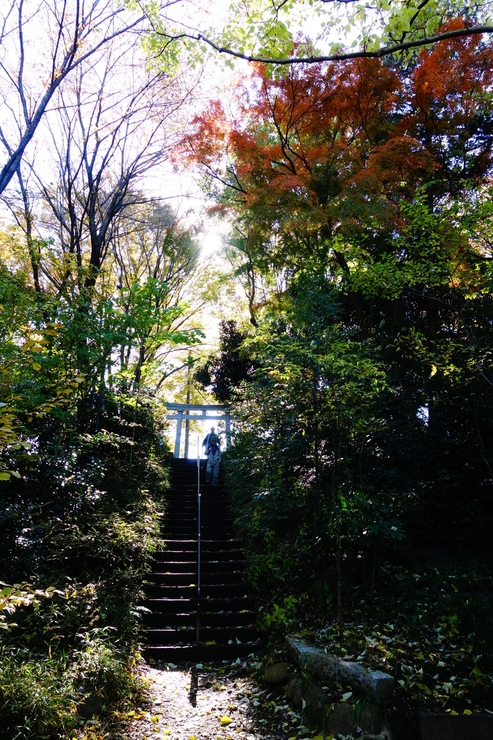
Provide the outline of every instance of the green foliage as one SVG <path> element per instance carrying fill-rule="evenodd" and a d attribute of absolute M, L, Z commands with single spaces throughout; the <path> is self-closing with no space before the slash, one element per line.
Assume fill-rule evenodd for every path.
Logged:
<path fill-rule="evenodd" d="M 16 584 L 12 587 L 5 584 L 0 584 L 3 588 L 0 592 L 0 612 L 4 612 L 0 617 L 0 629 L 9 629 L 9 624 L 5 622 L 6 614 L 14 614 L 19 607 L 35 606 L 39 606 L 40 597 L 50 598 L 56 593 L 56 589 L 50 587 L 44 591 L 38 590 L 34 590 L 27 584 Z"/>
<path fill-rule="evenodd" d="M 296 611 L 296 606 L 299 600 L 292 596 L 283 598 L 281 606 L 275 603 L 273 605 L 272 611 L 268 613 L 261 613 L 259 619 L 260 627 L 270 633 L 274 633 L 280 630 L 284 632 L 290 629 L 295 622 L 294 618 Z"/>
<path fill-rule="evenodd" d="M 466 8 L 462 2 L 444 2 L 435 0 L 423 4 L 414 0 L 392 3 L 387 0 L 376 0 L 370 4 L 352 3 L 337 0 L 332 3 L 317 3 L 312 0 L 290 0 L 272 5 L 267 3 L 250 1 L 248 5 L 232 0 L 223 12 L 221 24 L 210 25 L 208 16 L 198 16 L 195 26 L 170 23 L 164 13 L 160 16 L 158 4 L 148 2 L 144 6 L 154 28 L 145 46 L 154 60 L 157 56 L 168 69 L 175 69 L 181 58 L 203 60 L 213 49 L 226 55 L 224 63 L 230 67 L 236 57 L 273 64 L 276 74 L 281 75 L 287 64 L 301 60 L 306 63 L 324 59 L 349 59 L 355 55 L 384 55 L 397 53 L 401 56 L 412 57 L 416 47 L 435 43 L 444 19 L 466 14 L 469 26 L 489 23 L 488 4 L 479 1 Z M 317 28 L 317 46 L 299 39 L 306 28 L 307 20 L 310 27 Z"/>
<path fill-rule="evenodd" d="M 2 724 L 0 736 L 6 738 L 22 737 L 28 740 L 54 739 L 77 728 L 87 707 L 100 708 L 102 704 L 131 696 L 141 689 L 126 660 L 106 636 L 93 630 L 93 634 L 85 636 L 79 648 L 70 653 L 42 656 L 22 648 L 11 656 L 3 651 L 0 668 L 0 717 Z"/>
<path fill-rule="evenodd" d="M 51 660 L 33 660 L 33 656 L 26 653 L 20 661 L 12 657 L 3 655 L 0 670 L 0 715 L 2 723 L 2 737 L 45 738 L 55 738 L 61 731 L 68 731 L 77 725 L 75 698 L 67 688 L 64 659 L 59 662 Z"/>
<path fill-rule="evenodd" d="M 465 344 L 456 326 L 431 339 L 423 325 L 411 326 L 391 343 L 384 325 L 363 343 L 345 319 L 345 298 L 323 275 L 306 272 L 292 278 L 289 297 L 271 307 L 270 312 L 242 349 L 257 364 L 254 374 L 235 395 L 234 412 L 240 420 L 233 446 L 224 458 L 235 503 L 237 527 L 243 532 L 250 552 L 249 576 L 269 615 L 290 595 L 307 599 L 308 609 L 330 616 L 341 594 L 363 582 L 374 588 L 382 564 L 410 544 L 487 543 L 492 510 L 488 507 L 489 483 L 484 484 L 483 501 L 473 506 L 463 491 L 478 486 L 485 473 L 484 461 L 465 444 L 480 428 L 491 451 L 491 430 L 486 411 L 475 403 L 476 394 L 489 399 L 488 381 L 479 379 L 477 362 L 490 337 L 490 327 L 478 319 L 485 307 L 459 296 L 463 309 L 461 320 L 469 325 L 468 311 L 475 312 L 474 341 Z M 423 220 L 429 234 L 435 222 Z M 422 205 L 417 203 L 417 223 Z M 428 414 L 419 416 L 422 405 Z"/>
<path fill-rule="evenodd" d="M 367 542 L 385 533 L 390 542 L 403 535 L 397 512 L 382 505 L 372 531 L 357 524 L 368 496 L 361 469 L 361 448 L 383 427 L 382 404 L 388 393 L 386 374 L 374 357 L 374 349 L 370 343 L 362 346 L 337 320 L 339 310 L 334 292 L 321 276 L 306 274 L 293 281 L 293 298 L 284 311 L 261 324 L 254 337 L 247 342 L 247 350 L 257 364 L 254 375 L 236 395 L 235 414 L 242 420 L 232 448 L 224 460 L 233 481 L 232 489 L 237 511 L 237 525 L 244 531 L 252 553 L 249 569 L 250 579 L 262 595 L 274 604 L 281 604 L 284 597 L 306 593 L 308 583 L 313 606 L 327 609 L 332 603 L 337 569 L 336 552 L 341 542 L 347 557 L 369 546 Z"/>
<path fill-rule="evenodd" d="M 104 631 L 105 648 L 124 672 L 138 638 L 140 621 L 138 605 L 142 581 L 158 537 L 162 504 L 161 495 L 168 481 L 163 465 L 167 451 L 159 436 L 157 410 L 141 397 L 108 393 L 105 388 L 104 376 L 107 360 L 127 331 L 110 302 L 75 295 L 72 301 L 47 295 L 33 295 L 20 271 L 2 267 L 0 290 L 5 300 L 4 329 L 0 343 L 0 394 L 5 401 L 0 408 L 0 477 L 3 501 L 0 523 L 3 544 L 2 579 L 22 586 L 6 587 L 1 598 L 4 653 L 16 656 L 27 641 L 32 652 L 42 662 L 47 655 L 56 662 L 62 652 L 70 665 L 81 650 L 77 636 L 91 630 L 110 630 L 111 640 Z M 17 311 L 8 313 L 13 288 L 18 292 Z M 47 601 L 42 596 L 53 592 L 59 595 Z M 33 731 L 33 737 L 41 737 L 41 730 Z"/>

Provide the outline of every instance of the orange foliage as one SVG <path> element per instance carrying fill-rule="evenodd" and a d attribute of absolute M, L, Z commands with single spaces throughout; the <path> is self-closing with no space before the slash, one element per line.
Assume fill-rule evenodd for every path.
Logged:
<path fill-rule="evenodd" d="M 194 131 L 186 136 L 172 152 L 172 161 L 187 164 L 198 162 L 205 164 L 212 164 L 221 154 L 222 150 L 227 143 L 230 127 L 221 102 L 217 101 L 210 101 L 208 110 L 192 119 L 191 124 Z"/>
<path fill-rule="evenodd" d="M 179 153 L 183 162 L 200 164 L 228 190 L 224 202 L 228 207 L 254 209 L 258 224 L 296 223 L 297 217 L 326 229 L 340 228 L 342 215 L 353 223 L 382 223 L 387 228 L 398 227 L 401 221 L 399 202 L 412 197 L 419 186 L 439 179 L 445 183 L 441 192 L 459 187 L 463 177 L 478 178 L 488 173 L 492 163 L 493 134 L 484 122 L 484 114 L 492 114 L 489 93 L 493 79 L 493 44 L 474 36 L 437 43 L 431 50 L 422 50 L 414 68 L 407 72 L 374 58 L 304 66 L 294 65 L 278 78 L 267 77 L 265 67 L 256 64 L 252 75 L 238 88 L 235 115 L 228 115 L 219 101 L 212 101 L 206 111 L 194 119 L 192 130 L 184 139 Z M 444 30 L 459 27 L 464 21 L 451 21 Z"/>
<path fill-rule="evenodd" d="M 493 46 L 490 42 L 484 43 L 478 35 L 457 39 L 451 39 L 438 43 L 430 50 L 423 50 L 419 57 L 419 62 L 411 77 L 411 110 L 403 117 L 401 128 L 412 135 L 420 137 L 436 163 L 436 169 L 440 169 L 448 180 L 455 173 L 468 178 L 482 178 L 490 169 L 493 138 L 487 120 L 493 114 L 493 106 L 490 95 L 493 78 Z M 444 27 L 444 31 L 464 27 L 463 20 L 453 20 Z"/>

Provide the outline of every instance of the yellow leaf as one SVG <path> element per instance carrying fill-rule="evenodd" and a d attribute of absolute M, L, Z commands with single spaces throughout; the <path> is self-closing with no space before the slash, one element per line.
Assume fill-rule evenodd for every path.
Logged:
<path fill-rule="evenodd" d="M 159 722 L 159 716 L 157 715 L 155 715 L 151 717 L 151 722 L 155 724 Z"/>
<path fill-rule="evenodd" d="M 431 369 L 430 378 L 434 376 L 437 372 L 437 367 L 433 364 Z"/>
<path fill-rule="evenodd" d="M 466 708 L 463 712 L 464 715 L 471 715 L 474 713 L 471 710 L 467 709 Z"/>
<path fill-rule="evenodd" d="M 222 726 L 226 726 L 230 724 L 233 720 L 229 717 L 225 715 L 221 717 L 220 720 Z"/>
<path fill-rule="evenodd" d="M 36 371 L 42 370 L 41 369 L 42 366 L 38 363 L 34 362 L 36 363 L 32 363 L 32 368 Z"/>

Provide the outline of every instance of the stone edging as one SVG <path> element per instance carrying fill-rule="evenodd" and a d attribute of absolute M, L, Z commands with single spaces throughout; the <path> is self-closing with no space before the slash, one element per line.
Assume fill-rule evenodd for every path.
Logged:
<path fill-rule="evenodd" d="M 357 693 L 366 692 L 375 703 L 380 706 L 392 695 L 394 688 L 394 678 L 389 674 L 379 671 L 365 671 L 364 667 L 359 663 L 343 660 L 333 655 L 327 654 L 322 650 L 310 646 L 302 640 L 287 636 L 286 641 L 289 652 L 296 663 L 302 670 L 307 672 L 314 678 L 337 681 L 349 686 Z"/>

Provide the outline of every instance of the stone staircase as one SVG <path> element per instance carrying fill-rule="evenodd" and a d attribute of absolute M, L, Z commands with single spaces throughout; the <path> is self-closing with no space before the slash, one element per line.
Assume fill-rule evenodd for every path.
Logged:
<path fill-rule="evenodd" d="M 198 592 L 197 462 L 174 458 L 172 466 L 172 486 L 168 494 L 168 506 L 164 523 L 165 550 L 155 553 L 154 567 L 146 582 L 146 606 L 147 645 L 145 654 L 148 659 L 167 662 L 231 660 L 256 652 L 258 648 L 255 611 L 244 578 L 244 561 L 240 543 L 232 535 L 232 521 L 227 495 L 223 486 L 205 487 L 201 478 L 201 564 L 200 599 Z"/>

